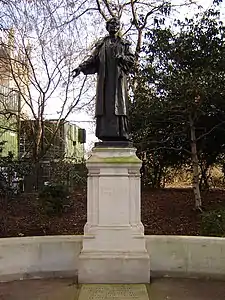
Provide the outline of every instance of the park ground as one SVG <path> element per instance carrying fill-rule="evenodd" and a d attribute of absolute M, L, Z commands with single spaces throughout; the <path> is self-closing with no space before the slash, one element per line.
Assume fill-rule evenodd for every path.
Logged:
<path fill-rule="evenodd" d="M 62 235 L 69 234 L 74 235 L 83 234 L 83 228 L 86 221 L 86 188 L 78 190 L 72 194 L 64 212 L 60 215 L 52 216 L 47 215 L 41 206 L 38 198 L 36 194 L 23 195 L 9 199 L 0 199 L 0 237 L 36 236 L 45 235 Z M 141 199 L 142 219 L 145 229 L 145 234 L 168 235 L 201 235 L 201 212 L 194 210 L 194 199 L 192 190 L 188 188 L 183 188 L 147 189 L 143 189 Z M 220 189 L 214 189 L 203 193 L 202 192 L 203 210 L 208 211 L 219 208 L 225 208 L 225 191 Z"/>

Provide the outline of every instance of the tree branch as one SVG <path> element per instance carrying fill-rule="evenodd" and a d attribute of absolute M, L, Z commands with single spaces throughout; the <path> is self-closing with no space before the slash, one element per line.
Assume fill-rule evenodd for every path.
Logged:
<path fill-rule="evenodd" d="M 223 124 L 225 124 L 225 121 L 224 121 L 220 122 L 220 123 L 216 125 L 207 132 L 201 135 L 197 138 L 196 137 L 196 141 L 198 141 L 212 132 L 217 128 L 221 126 Z"/>
<path fill-rule="evenodd" d="M 96 5 L 97 3 L 98 10 L 104 19 L 106 21 L 107 21 L 107 17 L 106 16 L 101 8 L 101 6 L 99 0 L 96 0 Z"/>

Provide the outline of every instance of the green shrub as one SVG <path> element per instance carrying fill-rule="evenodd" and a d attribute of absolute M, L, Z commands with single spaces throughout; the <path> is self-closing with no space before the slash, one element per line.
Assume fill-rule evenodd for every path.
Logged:
<path fill-rule="evenodd" d="M 224 237 L 225 235 L 225 209 L 216 209 L 218 210 L 208 211 L 210 212 L 205 212 L 202 214 L 201 225 L 201 235 L 209 236 Z"/>
<path fill-rule="evenodd" d="M 69 195 L 68 190 L 64 185 L 56 184 L 55 185 L 51 185 L 45 186 L 39 194 L 39 199 L 44 210 L 48 215 L 60 215 L 64 210 L 65 205 L 69 202 L 68 201 Z"/>

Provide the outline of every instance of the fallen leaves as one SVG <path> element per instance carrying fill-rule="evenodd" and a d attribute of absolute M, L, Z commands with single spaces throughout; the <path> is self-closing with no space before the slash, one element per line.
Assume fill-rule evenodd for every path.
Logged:
<path fill-rule="evenodd" d="M 61 216 L 46 216 L 40 206 L 36 195 L 24 195 L 12 201 L 0 201 L 0 237 L 32 236 L 49 235 L 61 235 L 70 234 L 72 235 L 83 234 L 83 228 L 86 222 L 86 189 L 75 192 L 72 196 L 69 205 L 65 213 Z M 194 204 L 193 193 L 191 189 L 146 189 L 142 191 L 142 197 L 141 209 L 142 221 L 145 227 L 145 234 L 192 235 L 199 235 L 201 214 L 194 209 Z M 203 194 L 203 209 L 208 210 L 223 206 L 225 209 L 225 191 L 221 190 L 213 190 Z"/>

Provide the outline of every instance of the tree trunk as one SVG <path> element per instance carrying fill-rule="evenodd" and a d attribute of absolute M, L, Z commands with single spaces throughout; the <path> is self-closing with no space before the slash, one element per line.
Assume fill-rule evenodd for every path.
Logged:
<path fill-rule="evenodd" d="M 191 139 L 191 152 L 193 176 L 192 180 L 192 184 L 195 200 L 195 208 L 201 210 L 202 203 L 201 198 L 199 183 L 199 168 L 197 151 L 196 140 L 196 135 L 194 123 L 194 122 L 192 117 L 190 113 L 189 118 L 190 123 Z"/>
<path fill-rule="evenodd" d="M 199 182 L 200 188 L 200 190 L 209 190 L 209 184 L 208 179 L 209 181 L 209 175 L 207 175 L 207 173 L 209 169 L 209 168 L 208 164 L 207 164 L 201 163 L 203 164 L 200 164 L 201 171 L 200 184 Z"/>

